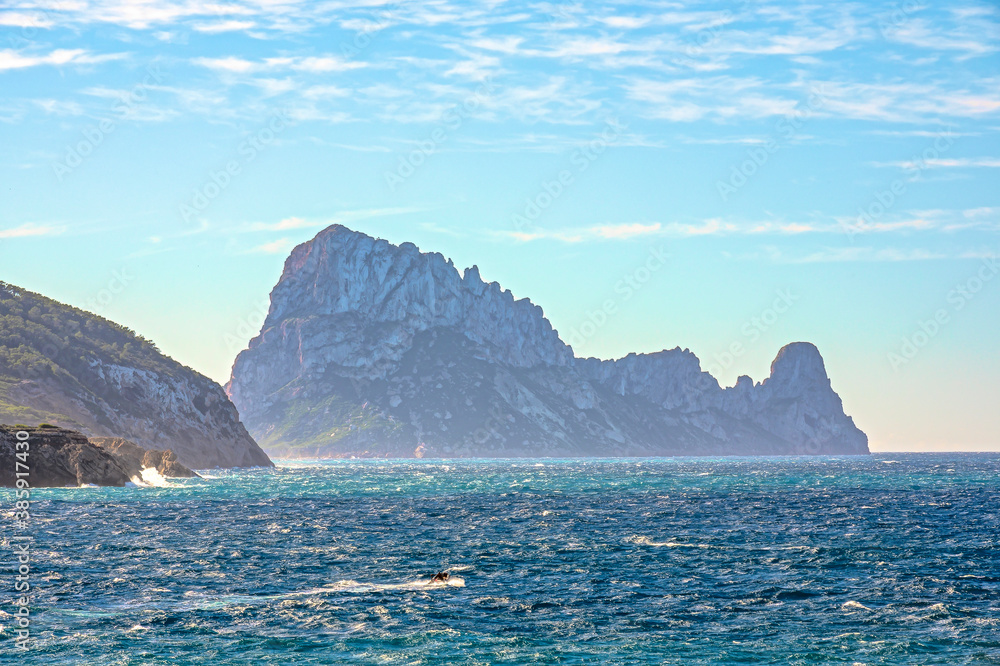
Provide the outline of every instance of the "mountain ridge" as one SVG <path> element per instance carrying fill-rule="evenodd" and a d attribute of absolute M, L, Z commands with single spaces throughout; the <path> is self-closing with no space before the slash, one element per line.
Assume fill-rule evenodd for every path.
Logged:
<path fill-rule="evenodd" d="M 280 455 L 340 456 L 499 455 L 629 455 L 751 453 L 867 453 L 867 438 L 854 424 L 831 386 L 819 349 L 809 343 L 791 343 L 778 352 L 769 377 L 757 384 L 744 377 L 733 387 L 722 388 L 689 350 L 674 349 L 611 360 L 576 357 L 536 304 L 525 298 L 517 300 L 496 282 L 484 283 L 475 265 L 461 273 L 439 253 L 422 253 L 413 243 L 394 245 L 335 224 L 293 249 L 271 294 L 271 307 L 260 332 L 237 358 L 225 389 L 258 439 Z"/>

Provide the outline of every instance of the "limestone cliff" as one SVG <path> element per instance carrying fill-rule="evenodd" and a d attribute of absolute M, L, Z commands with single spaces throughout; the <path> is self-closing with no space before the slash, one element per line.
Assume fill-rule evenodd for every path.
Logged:
<path fill-rule="evenodd" d="M 0 422 L 35 424 L 44 422 L 78 430 L 88 436 L 128 438 L 146 449 L 173 450 L 182 464 L 192 468 L 271 466 L 270 460 L 244 428 L 237 410 L 217 383 L 161 354 L 155 345 L 122 326 L 9 284 L 0 283 Z"/>
<path fill-rule="evenodd" d="M 226 389 L 253 435 L 273 454 L 281 456 L 477 456 L 849 453 L 867 453 L 867 438 L 844 413 L 815 347 L 802 342 L 780 351 L 769 378 L 756 386 L 748 378 L 725 390 L 705 372 L 692 352 L 678 349 L 608 361 L 576 358 L 536 305 L 482 279 L 476 266 L 461 274 L 439 253 L 422 253 L 410 242 L 398 246 L 334 225 L 293 250 L 271 295 L 271 308 L 260 333 L 238 357 Z"/>

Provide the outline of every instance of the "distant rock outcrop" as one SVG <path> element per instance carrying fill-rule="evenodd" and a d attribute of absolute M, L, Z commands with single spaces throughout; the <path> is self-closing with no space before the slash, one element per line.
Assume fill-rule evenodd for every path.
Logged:
<path fill-rule="evenodd" d="M 155 469 L 162 477 L 191 478 L 200 476 L 181 464 L 172 450 L 145 449 L 132 441 L 120 438 L 89 438 L 91 443 L 107 451 L 123 462 L 129 470 L 138 469 L 138 470 Z"/>
<path fill-rule="evenodd" d="M 12 426 L 0 426 L 0 487 L 12 487 L 16 484 L 18 471 L 27 472 L 26 478 L 31 488 L 91 485 L 104 486 L 122 486 L 131 481 L 141 481 L 143 471 L 152 468 L 165 477 L 198 477 L 196 473 L 178 463 L 172 451 L 148 451 L 127 440 L 92 441 L 78 431 L 54 427 L 25 428 Z M 18 432 L 26 432 L 27 439 L 18 439 Z M 27 446 L 17 447 L 19 441 L 25 441 Z"/>
<path fill-rule="evenodd" d="M 160 353 L 155 345 L 122 326 L 9 284 L 0 283 L 0 423 L 49 423 L 81 431 L 88 436 L 128 438 L 144 448 L 175 451 L 178 461 L 192 468 L 272 466 L 271 461 L 245 429 L 237 411 L 218 384 Z"/>
<path fill-rule="evenodd" d="M 832 389 L 820 354 L 811 343 L 790 344 L 777 355 L 769 378 L 757 385 L 744 376 L 734 387 L 723 389 L 690 351 L 677 349 L 607 361 L 576 358 L 538 308 L 526 299 L 516 300 L 496 283 L 485 284 L 474 266 L 461 275 L 441 254 L 420 252 L 412 243 L 395 245 L 334 225 L 293 250 L 271 295 L 270 311 L 260 333 L 238 357 L 226 389 L 251 432 L 273 454 L 284 456 L 477 456 L 800 454 L 867 454 L 867 438 L 843 412 L 841 401 Z"/>

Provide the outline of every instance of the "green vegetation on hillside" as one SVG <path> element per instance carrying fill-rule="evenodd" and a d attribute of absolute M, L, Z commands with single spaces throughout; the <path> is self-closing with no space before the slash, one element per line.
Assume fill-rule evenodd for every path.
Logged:
<path fill-rule="evenodd" d="M 50 422 L 65 423 L 72 420 L 65 415 L 29 407 L 11 399 L 10 390 L 24 380 L 46 383 L 52 382 L 66 390 L 67 394 L 79 396 L 86 402 L 88 395 L 116 401 L 117 396 L 103 394 L 100 382 L 81 383 L 80 378 L 94 374 L 89 370 L 98 362 L 125 366 L 172 376 L 182 369 L 180 365 L 162 355 L 153 343 L 125 327 L 95 315 L 0 281 L 0 422 Z"/>

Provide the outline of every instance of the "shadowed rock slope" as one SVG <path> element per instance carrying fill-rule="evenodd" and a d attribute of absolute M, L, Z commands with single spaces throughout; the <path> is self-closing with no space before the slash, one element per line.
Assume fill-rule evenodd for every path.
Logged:
<path fill-rule="evenodd" d="M 19 478 L 25 478 L 30 488 L 79 486 L 89 484 L 101 486 L 123 486 L 130 481 L 141 479 L 143 470 L 154 468 L 164 477 L 198 477 L 196 473 L 178 463 L 172 451 L 145 450 L 127 439 L 91 440 L 78 431 L 54 427 L 25 428 L 14 426 L 0 426 L 0 487 L 13 487 Z M 27 434 L 26 446 L 17 447 L 19 430 Z M 27 473 L 22 477 L 18 477 L 17 472 Z"/>
<path fill-rule="evenodd" d="M 411 242 L 398 246 L 334 225 L 293 250 L 271 295 L 270 311 L 260 333 L 237 358 L 226 390 L 252 433 L 272 455 L 298 457 L 381 456 L 502 456 L 792 454 L 867 454 L 867 438 L 844 413 L 815 345 L 795 342 L 780 351 L 766 380 L 758 384 L 743 376 L 734 387 L 723 389 L 690 351 L 677 349 L 607 361 L 576 358 L 536 305 L 526 299 L 516 300 L 496 283 L 483 283 L 476 266 L 461 274 L 439 253 L 421 253 Z"/>
<path fill-rule="evenodd" d="M 0 423 L 49 423 L 81 431 L 88 436 L 126 438 L 147 449 L 174 450 L 179 462 L 192 468 L 268 466 L 272 464 L 241 423 L 238 412 L 218 384 L 162 354 L 151 342 L 115 323 L 9 284 L 0 283 Z"/>

